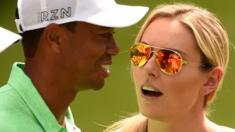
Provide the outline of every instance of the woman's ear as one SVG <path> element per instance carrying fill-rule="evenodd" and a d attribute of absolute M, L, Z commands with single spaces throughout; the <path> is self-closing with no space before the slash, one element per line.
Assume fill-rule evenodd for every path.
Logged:
<path fill-rule="evenodd" d="M 214 68 L 210 71 L 208 75 L 207 80 L 204 84 L 204 89 L 203 89 L 205 97 L 206 95 L 207 101 L 207 102 L 211 100 L 214 96 L 217 90 L 217 88 L 218 88 L 223 75 L 223 68 L 219 67 L 216 67 Z"/>

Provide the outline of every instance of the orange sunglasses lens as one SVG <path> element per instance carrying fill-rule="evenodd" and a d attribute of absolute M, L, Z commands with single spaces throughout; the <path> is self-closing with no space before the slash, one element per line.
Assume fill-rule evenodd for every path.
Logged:
<path fill-rule="evenodd" d="M 169 75 L 171 75 L 175 74 L 181 70 L 182 65 L 182 61 L 183 61 L 181 57 L 178 53 L 175 52 L 170 50 L 166 50 L 162 49 L 163 50 L 158 50 L 156 53 L 156 60 L 159 65 L 161 70 L 165 73 Z"/>
<path fill-rule="evenodd" d="M 132 63 L 136 66 L 140 67 L 144 66 L 151 56 L 152 51 L 151 47 L 147 46 L 149 45 L 139 44 L 137 44 L 133 46 L 130 49 L 130 56 Z"/>
<path fill-rule="evenodd" d="M 155 53 L 156 57 L 156 63 L 158 63 L 160 67 L 161 71 L 168 75 L 172 75 L 175 74 L 180 71 L 183 64 L 183 60 L 180 54 L 172 50 L 167 49 L 163 49 L 159 48 Z M 136 44 L 131 47 L 130 50 L 130 57 L 131 61 L 135 66 L 142 67 L 146 64 L 151 57 L 153 52 L 153 49 L 155 49 L 149 46 L 150 45 L 139 43 L 141 44 Z"/>

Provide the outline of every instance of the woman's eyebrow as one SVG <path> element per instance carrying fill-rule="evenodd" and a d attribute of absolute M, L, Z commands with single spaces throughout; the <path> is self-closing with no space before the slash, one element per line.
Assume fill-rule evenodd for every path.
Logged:
<path fill-rule="evenodd" d="M 184 51 L 173 48 L 166 48 L 174 51 L 176 51 L 184 56 L 188 56 L 187 53 L 184 52 Z"/>
<path fill-rule="evenodd" d="M 167 48 L 163 47 L 166 49 L 169 49 L 177 52 L 181 54 L 183 55 L 181 56 L 188 56 L 187 53 L 186 53 L 183 51 L 178 49 L 172 48 Z M 150 44 L 150 43 L 143 41 L 139 41 L 142 43 L 147 44 L 153 47 L 155 47 Z M 157 47 L 160 48 L 164 48 L 162 47 Z"/>

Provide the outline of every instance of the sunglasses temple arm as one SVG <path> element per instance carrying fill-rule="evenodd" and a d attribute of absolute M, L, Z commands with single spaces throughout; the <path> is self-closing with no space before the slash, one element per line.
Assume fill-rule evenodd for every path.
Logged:
<path fill-rule="evenodd" d="M 124 54 L 129 52 L 129 50 L 126 50 L 119 52 L 118 55 Z"/>
<path fill-rule="evenodd" d="M 189 61 L 183 60 L 183 65 L 185 65 L 189 64 Z"/>

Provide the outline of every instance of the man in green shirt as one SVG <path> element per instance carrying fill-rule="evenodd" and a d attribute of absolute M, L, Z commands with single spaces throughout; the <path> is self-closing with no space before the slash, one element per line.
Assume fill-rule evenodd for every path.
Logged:
<path fill-rule="evenodd" d="M 113 0 L 18 0 L 16 22 L 19 32 L 22 36 L 22 42 L 25 58 L 25 63 L 14 63 L 8 83 L 0 89 L 0 131 L 7 132 L 58 132 L 60 131 L 77 132 L 81 131 L 74 123 L 69 106 L 76 96 L 78 92 L 89 89 L 93 89 L 97 90 L 103 87 L 105 78 L 109 76 L 109 67 L 112 63 L 112 57 L 118 53 L 119 49 L 113 37 L 114 28 L 126 27 L 136 23 L 147 13 L 148 7 L 119 5 Z"/>

